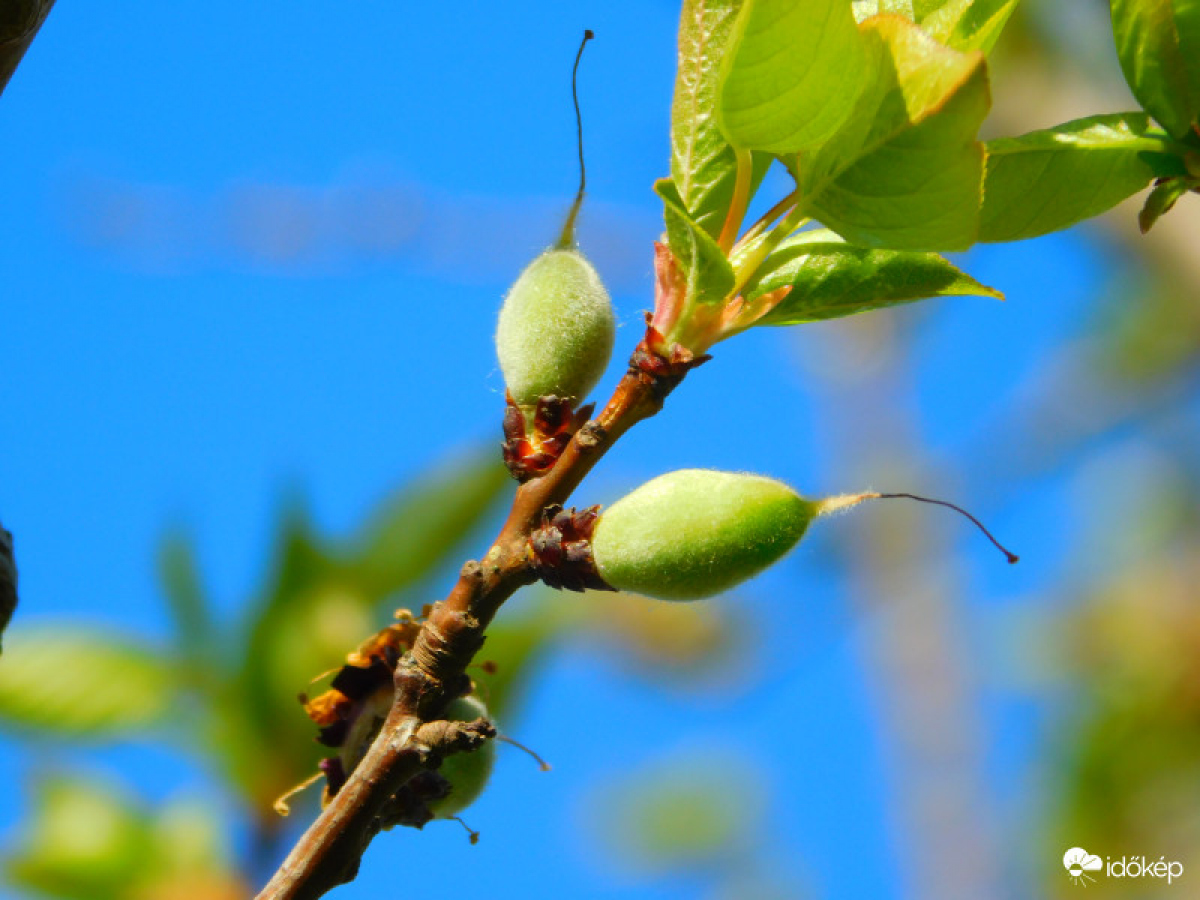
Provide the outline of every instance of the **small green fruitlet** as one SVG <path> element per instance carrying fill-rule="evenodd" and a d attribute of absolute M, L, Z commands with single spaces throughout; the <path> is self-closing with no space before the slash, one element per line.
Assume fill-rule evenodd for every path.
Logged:
<path fill-rule="evenodd" d="M 576 246 L 576 222 L 586 190 L 582 121 L 577 95 L 577 75 L 583 49 L 594 34 L 586 29 L 572 68 L 572 91 L 576 120 L 580 178 L 577 192 L 557 242 L 528 265 L 509 290 L 500 313 L 496 336 L 497 352 L 508 392 L 530 424 L 538 398 L 553 396 L 579 404 L 596 385 L 609 362 L 615 337 L 615 317 L 611 301 L 596 270 Z"/>
<path fill-rule="evenodd" d="M 453 754 L 446 757 L 438 769 L 439 774 L 451 784 L 451 792 L 445 797 L 431 801 L 426 805 L 435 818 L 453 818 L 478 798 L 490 777 L 494 764 L 496 751 L 494 740 L 488 740 L 481 746 L 472 751 Z M 486 706 L 475 696 L 466 696 L 455 699 L 448 704 L 443 715 L 446 720 L 466 722 L 488 717 Z"/>
<path fill-rule="evenodd" d="M 523 271 L 506 296 L 499 318 L 496 336 L 498 357 L 508 390 L 516 404 L 528 415 L 540 397 L 553 395 L 579 400 L 585 397 L 598 382 L 609 362 L 615 338 L 615 317 L 611 301 L 593 265 L 576 249 L 551 249 L 541 254 Z"/>
<path fill-rule="evenodd" d="M 820 509 L 818 503 L 803 498 L 783 482 L 761 476 L 699 469 L 678 470 L 651 480 L 602 512 L 591 539 L 594 562 L 601 577 L 612 587 L 667 600 L 693 600 L 720 593 L 755 575 L 782 557 L 798 542 Z"/>

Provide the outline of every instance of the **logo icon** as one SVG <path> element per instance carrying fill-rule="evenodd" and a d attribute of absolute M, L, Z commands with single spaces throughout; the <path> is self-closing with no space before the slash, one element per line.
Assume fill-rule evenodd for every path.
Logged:
<path fill-rule="evenodd" d="M 1086 886 L 1086 882 L 1095 882 L 1096 879 L 1086 873 L 1102 870 L 1103 862 L 1099 856 L 1088 854 L 1083 848 L 1075 847 L 1065 852 L 1063 859 L 1063 864 L 1072 882 L 1077 885 Z"/>

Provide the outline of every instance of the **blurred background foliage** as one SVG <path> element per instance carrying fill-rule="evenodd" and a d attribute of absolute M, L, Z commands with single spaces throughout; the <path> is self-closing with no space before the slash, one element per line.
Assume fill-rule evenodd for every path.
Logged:
<path fill-rule="evenodd" d="M 634 597 L 526 591 L 492 627 L 475 680 L 504 730 L 518 739 L 541 674 L 566 652 L 585 654 L 597 678 L 632 678 L 666 710 L 684 696 L 725 718 L 736 706 L 767 707 L 751 731 L 716 729 L 709 747 L 687 741 L 653 747 L 647 760 L 611 759 L 600 781 L 578 787 L 578 824 L 614 885 L 645 895 L 751 899 L 829 897 L 815 873 L 823 844 L 782 839 L 774 826 L 790 784 L 821 795 L 830 772 L 763 766 L 745 747 L 797 741 L 807 705 L 785 705 L 771 685 L 850 633 L 878 737 L 889 823 L 890 847 L 856 846 L 854 853 L 885 855 L 895 896 L 937 900 L 1074 896 L 1059 862 L 1066 847 L 1182 860 L 1200 878 L 1200 311 L 1197 214 L 1185 203 L 1142 239 L 1130 205 L 1079 231 L 1064 259 L 1102 260 L 1106 274 L 1062 333 L 1038 339 L 1010 392 L 961 400 L 965 426 L 929 423 L 922 397 L 951 388 L 937 379 L 972 360 L 969 346 L 930 374 L 923 357 L 944 352 L 956 309 L 945 303 L 804 329 L 790 336 L 793 372 L 814 412 L 810 433 L 825 484 L 903 486 L 964 501 L 995 518 L 1038 576 L 1034 594 L 1002 597 L 990 554 L 957 552 L 958 525 L 900 505 L 875 509 L 812 536 L 803 577 L 793 568 L 769 583 L 777 597 L 738 596 L 736 602 L 669 606 Z M 357 526 L 332 535 L 316 526 L 298 489 L 281 501 L 259 586 L 237 603 L 215 602 L 188 529 L 164 529 L 157 578 L 174 630 L 170 641 L 68 618 L 13 623 L 0 664 L 0 722 L 32 776 L 26 811 L 6 839 L 5 874 L 15 896 L 92 900 L 222 900 L 248 896 L 315 810 L 316 790 L 294 799 L 289 820 L 272 812 L 272 801 L 313 772 L 322 752 L 296 699 L 401 607 L 418 611 L 438 597 L 462 560 L 483 547 L 511 490 L 495 449 L 467 449 L 456 460 L 414 473 Z M 419 197 L 394 184 L 319 196 L 271 185 L 243 186 L 238 216 L 194 214 L 208 202 L 94 178 L 78 183 L 64 223 L 85 244 L 128 256 L 186 258 L 213 250 L 272 266 L 336 265 L 350 254 L 438 261 L 422 242 L 464 213 L 451 198 Z M 1027 0 L 997 49 L 994 131 L 1014 134 L 1110 106 L 1124 94 L 1102 0 Z M 134 776 L 106 764 L 102 748 L 131 741 L 170 746 L 220 787 L 201 796 L 139 796 Z M 839 597 L 847 616 L 777 625 L 787 577 L 820 604 Z M 646 247 L 624 245 L 619 217 L 596 262 L 620 282 L 642 271 Z M 1188 896 L 1189 887 L 1098 881 L 1088 896 Z M 571 740 L 602 748 L 615 722 L 594 722 L 584 710 L 563 724 Z M 1026 547 L 1022 527 L 1048 503 L 1061 526 L 1044 547 Z M 1013 733 L 1026 743 L 1015 776 L 994 746 Z M 514 210 L 482 203 L 470 214 L 500 227 Z M 208 218 L 230 228 L 197 236 L 194 221 Z M 516 271 L 483 249 L 483 270 Z M 976 258 L 998 267 L 1022 265 L 1016 255 Z M 539 787 L 521 782 L 523 805 L 539 804 Z M 425 835 L 407 834 L 402 845 L 418 855 Z M 400 229 L 393 212 L 424 210 Z M 1019 785 L 1013 796 L 999 796 L 994 784 Z M 684 391 L 705 394 L 699 373 Z M 603 205 L 591 225 L 608 227 Z M 787 406 L 786 384 L 771 403 Z"/>

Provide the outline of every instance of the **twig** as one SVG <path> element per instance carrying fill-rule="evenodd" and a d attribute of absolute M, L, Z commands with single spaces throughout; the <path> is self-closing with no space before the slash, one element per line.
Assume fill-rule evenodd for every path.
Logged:
<path fill-rule="evenodd" d="M 53 6 L 55 0 L 10 0 L 0 6 L 0 93 L 2 93 L 16 68 Z"/>
<path fill-rule="evenodd" d="M 14 555 L 12 535 L 0 525 L 0 635 L 5 630 L 14 612 L 18 602 L 17 586 L 18 576 Z"/>
<path fill-rule="evenodd" d="M 506 522 L 483 560 L 468 562 L 445 600 L 433 607 L 411 651 L 396 669 L 394 705 L 369 750 L 262 891 L 256 900 L 315 900 L 337 885 L 353 879 L 363 852 L 379 829 L 379 815 L 389 798 L 431 763 L 420 736 L 435 720 L 448 699 L 464 692 L 466 677 L 465 670 L 483 644 L 485 630 L 500 607 L 517 589 L 536 580 L 527 560 L 526 542 L 547 506 L 564 503 L 601 456 L 634 424 L 657 413 L 666 395 L 682 380 L 686 367 L 652 375 L 633 364 L 602 411 L 575 434 L 550 472 L 520 485 Z"/>

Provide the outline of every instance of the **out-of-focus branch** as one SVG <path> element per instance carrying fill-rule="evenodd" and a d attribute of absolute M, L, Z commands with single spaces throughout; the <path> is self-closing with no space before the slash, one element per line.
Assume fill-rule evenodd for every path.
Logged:
<path fill-rule="evenodd" d="M 0 526 L 0 634 L 2 634 L 11 618 L 17 604 L 17 573 L 13 549 L 13 541 L 11 533 Z"/>
<path fill-rule="evenodd" d="M 0 93 L 2 93 L 16 68 L 53 6 L 55 0 L 10 0 L 0 5 Z"/>

